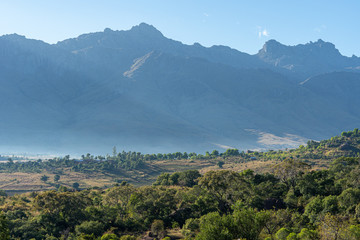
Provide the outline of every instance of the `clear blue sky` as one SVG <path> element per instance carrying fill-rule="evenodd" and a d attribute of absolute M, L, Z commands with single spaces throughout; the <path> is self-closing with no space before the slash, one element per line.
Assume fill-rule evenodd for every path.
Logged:
<path fill-rule="evenodd" d="M 251 54 L 256 53 L 268 39 L 274 39 L 286 45 L 293 45 L 315 41 L 320 38 L 335 44 L 342 54 L 349 56 L 353 54 L 360 56 L 360 0 L 339 1 L 325 0 L 300 0 L 296 1 L 288 0 L 227 0 L 223 1 L 211 0 L 107 0 L 0 0 L 0 35 L 15 33 L 52 43 L 85 33 L 101 31 L 108 27 L 114 30 L 126 30 L 142 22 L 151 24 L 161 31 L 165 36 L 189 44 L 197 42 L 205 46 L 220 45 L 226 45 Z"/>

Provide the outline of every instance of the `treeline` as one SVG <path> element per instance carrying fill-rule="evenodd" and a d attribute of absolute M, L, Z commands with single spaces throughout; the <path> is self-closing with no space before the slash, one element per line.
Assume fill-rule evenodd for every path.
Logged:
<path fill-rule="evenodd" d="M 0 161 L 5 161 L 10 159 L 13 160 L 22 160 L 24 159 L 29 160 L 24 156 L 25 157 L 13 156 L 8 156 L 0 155 Z"/>
<path fill-rule="evenodd" d="M 81 160 L 77 159 L 71 159 L 69 155 L 62 157 L 44 160 L 31 161 L 23 162 L 15 162 L 10 158 L 6 163 L 0 164 L 0 170 L 12 172 L 37 172 L 39 173 L 45 170 L 49 172 L 57 173 L 61 172 L 65 168 L 70 168 L 70 170 L 77 172 L 83 172 L 85 173 L 97 171 L 107 171 L 113 172 L 119 170 L 128 170 L 139 169 L 144 167 L 144 157 L 141 153 L 131 152 L 127 152 L 127 153 L 119 155 L 115 157 L 105 157 L 101 156 L 93 157 L 91 154 L 83 155 Z"/>
<path fill-rule="evenodd" d="M 192 159 L 213 159 L 219 157 L 239 156 L 240 154 L 237 149 L 229 149 L 220 154 L 216 149 L 211 154 L 207 151 L 205 155 L 200 154 L 181 152 L 162 154 L 161 153 L 155 154 L 143 154 L 139 152 L 128 152 L 122 151 L 121 153 L 117 153 L 114 147 L 113 155 L 101 156 L 103 155 L 94 156 L 89 153 L 81 156 L 81 159 L 71 159 L 69 155 L 46 160 L 42 160 L 21 162 L 20 161 L 16 162 L 10 158 L 7 162 L 0 164 L 0 170 L 12 172 L 36 172 L 40 173 L 42 170 L 46 170 L 50 172 L 57 173 L 63 168 L 69 168 L 76 172 L 108 171 L 113 172 L 119 170 L 128 170 L 141 169 L 146 167 L 146 162 L 159 160 Z"/>
<path fill-rule="evenodd" d="M 250 170 L 239 173 L 227 170 L 211 171 L 201 175 L 197 170 L 160 175 L 153 186 L 135 187 L 124 182 L 107 190 L 91 189 L 80 191 L 68 191 L 64 188 L 54 191 L 17 195 L 10 197 L 0 196 L 0 239 L 71 239 L 113 240 L 120 239 L 134 239 L 148 235 L 148 239 L 174 238 L 170 232 L 176 231 L 186 239 L 212 240 L 243 239 L 253 240 L 262 239 L 315 239 L 341 239 L 345 240 L 360 239 L 360 158 L 343 157 L 333 161 L 329 169 L 318 171 L 311 171 L 311 167 L 305 163 L 294 159 L 288 159 L 274 166 L 271 173 L 257 174 Z"/>
<path fill-rule="evenodd" d="M 245 152 L 237 149 L 227 149 L 223 154 L 216 150 L 202 154 L 184 152 L 150 154 L 143 154 L 139 152 L 128 152 L 122 151 L 119 154 L 114 146 L 112 155 L 108 155 L 104 156 L 100 155 L 96 156 L 90 154 L 82 155 L 80 159 L 71 159 L 69 155 L 62 157 L 41 161 L 15 162 L 10 158 L 7 162 L 0 164 L 0 171 L 17 172 L 17 171 L 26 172 L 40 172 L 44 170 L 51 172 L 57 173 L 63 168 L 70 168 L 74 171 L 81 172 L 106 171 L 114 172 L 115 171 L 141 169 L 145 168 L 147 163 L 152 161 L 165 160 L 195 159 L 199 160 L 204 159 L 215 159 L 219 158 L 219 167 L 224 159 L 228 159 L 237 163 L 241 163 L 256 160 L 268 161 L 269 160 L 282 161 L 288 159 L 311 161 L 316 159 L 331 160 L 341 157 L 360 157 L 360 133 L 357 128 L 352 131 L 344 132 L 339 136 L 332 137 L 331 139 L 319 141 L 308 141 L 306 146 L 301 145 L 298 149 L 282 150 L 270 150 L 262 152 L 254 151 L 249 150 Z"/>

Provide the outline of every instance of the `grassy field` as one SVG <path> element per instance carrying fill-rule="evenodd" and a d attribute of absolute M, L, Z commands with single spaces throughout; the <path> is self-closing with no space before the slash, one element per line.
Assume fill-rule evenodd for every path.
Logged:
<path fill-rule="evenodd" d="M 102 188 L 107 188 L 124 181 L 128 182 L 136 186 L 151 185 L 162 172 L 166 172 L 170 173 L 188 170 L 197 170 L 202 174 L 212 170 L 218 170 L 220 169 L 231 170 L 239 172 L 248 169 L 250 169 L 257 173 L 267 172 L 272 170 L 272 166 L 278 162 L 274 160 L 263 160 L 265 159 L 253 160 L 244 162 L 240 157 L 231 157 L 224 159 L 219 157 L 214 159 L 197 159 L 191 160 L 187 159 L 173 160 L 163 160 L 147 162 L 145 166 L 139 170 L 122 171 L 114 173 L 97 171 L 85 173 L 72 171 L 69 167 L 61 169 L 60 181 L 54 182 L 55 172 L 43 171 L 39 173 L 13 172 L 0 172 L 0 189 L 4 190 L 10 195 L 26 192 L 56 189 L 61 185 L 71 189 L 74 182 L 79 183 L 79 188 L 82 189 L 97 187 Z M 44 174 L 50 178 L 45 182 L 40 180 Z M 218 161 L 225 161 L 221 169 L 218 165 Z M 321 168 L 319 164 L 314 162 L 315 169 Z"/>
<path fill-rule="evenodd" d="M 42 191 L 46 190 L 57 189 L 59 185 L 71 188 L 75 182 L 79 183 L 79 188 L 83 189 L 96 187 L 105 188 L 112 186 L 123 181 L 126 181 L 136 186 L 147 185 L 151 185 L 162 172 L 166 172 L 170 173 L 188 170 L 198 170 L 203 174 L 208 171 L 221 169 L 217 164 L 220 159 L 226 163 L 221 168 L 237 171 L 241 171 L 247 169 L 251 169 L 257 172 L 263 172 L 270 167 L 274 163 L 271 161 L 253 161 L 245 163 L 239 162 L 236 158 L 232 158 L 225 160 L 218 158 L 219 159 L 193 160 L 184 159 L 178 160 L 164 160 L 147 162 L 145 167 L 140 170 L 132 170 L 113 173 L 107 172 L 92 172 L 86 173 L 73 171 L 69 168 L 62 168 L 60 180 L 56 182 L 54 180 L 55 172 L 43 171 L 39 173 L 13 172 L 0 172 L 0 189 L 4 190 L 11 195 L 19 193 L 34 191 Z M 48 180 L 45 182 L 40 179 L 44 175 L 48 176 Z"/>

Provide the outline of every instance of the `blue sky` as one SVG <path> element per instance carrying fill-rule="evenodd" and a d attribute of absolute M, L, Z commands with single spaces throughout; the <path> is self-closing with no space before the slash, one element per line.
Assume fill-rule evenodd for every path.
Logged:
<path fill-rule="evenodd" d="M 189 44 L 197 42 L 205 46 L 220 45 L 226 45 L 244 52 L 255 54 L 267 40 L 274 39 L 286 45 L 294 45 L 320 39 L 334 43 L 341 53 L 348 56 L 354 54 L 360 57 L 360 33 L 359 29 L 360 17 L 360 0 L 339 1 L 309 0 L 294 1 L 290 0 L 228 0 L 224 1 L 206 0 L 130 0 L 126 1 L 118 0 L 31 0 L 1 0 L 0 5 L 0 35 L 15 33 L 52 43 L 85 33 L 101 31 L 108 27 L 114 30 L 126 30 L 142 22 L 151 24 L 161 31 L 165 36 Z"/>

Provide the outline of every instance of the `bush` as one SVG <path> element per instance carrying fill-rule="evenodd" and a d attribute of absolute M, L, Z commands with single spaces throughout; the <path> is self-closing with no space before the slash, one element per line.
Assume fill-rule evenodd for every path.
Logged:
<path fill-rule="evenodd" d="M 108 233 L 104 234 L 101 238 L 101 240 L 119 240 L 120 238 L 116 235 L 112 233 Z"/>
<path fill-rule="evenodd" d="M 74 189 L 78 189 L 79 187 L 79 183 L 75 182 L 74 182 L 72 186 Z"/>
<path fill-rule="evenodd" d="M 316 231 L 314 230 L 310 230 L 306 228 L 303 228 L 299 234 L 297 235 L 298 239 L 303 240 L 311 240 L 318 239 L 319 237 Z"/>
<path fill-rule="evenodd" d="M 186 220 L 181 232 L 184 236 L 188 238 L 195 237 L 196 233 L 198 232 L 200 227 L 200 223 L 199 219 L 196 219 L 190 218 Z"/>
<path fill-rule="evenodd" d="M 10 239 L 9 223 L 5 216 L 1 213 L 0 214 L 0 238 L 4 240 L 6 240 Z"/>
<path fill-rule="evenodd" d="M 134 236 L 129 235 L 125 235 L 121 237 L 120 240 L 136 240 L 136 237 Z"/>
<path fill-rule="evenodd" d="M 154 236 L 158 236 L 156 237 L 161 238 L 165 236 L 165 232 L 164 223 L 162 220 L 154 220 L 154 221 L 151 226 L 151 232 Z"/>
<path fill-rule="evenodd" d="M 41 176 L 40 180 L 41 178 L 41 181 L 45 182 L 50 178 L 48 176 L 44 175 L 42 176 Z"/>
<path fill-rule="evenodd" d="M 76 226 L 75 230 L 77 234 L 90 234 L 88 235 L 94 234 L 95 236 L 99 236 L 103 233 L 104 229 L 104 224 L 98 221 L 86 221 Z"/>
<path fill-rule="evenodd" d="M 290 233 L 290 231 L 289 230 L 285 228 L 281 228 L 281 230 L 280 228 L 276 234 L 276 239 L 281 240 L 286 240 L 288 236 Z"/>

